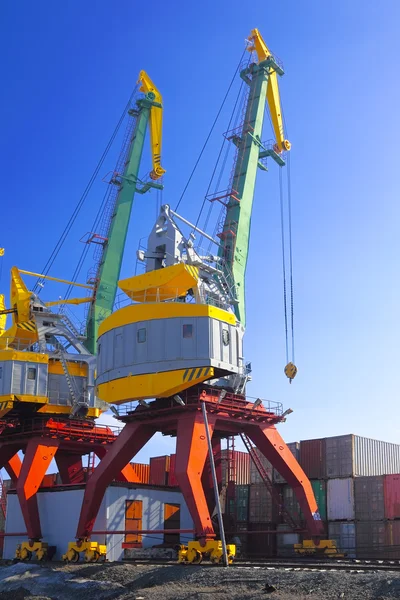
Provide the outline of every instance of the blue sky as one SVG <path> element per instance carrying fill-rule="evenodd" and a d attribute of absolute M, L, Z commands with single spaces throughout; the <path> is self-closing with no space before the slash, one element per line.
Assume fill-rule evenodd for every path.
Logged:
<path fill-rule="evenodd" d="M 398 196 L 397 140 L 400 128 L 397 47 L 400 4 L 394 0 L 383 3 L 292 1 L 277 6 L 255 0 L 248 6 L 237 0 L 165 3 L 156 0 L 150 5 L 121 0 L 117 3 L 40 0 L 37 4 L 26 1 L 3 3 L 0 43 L 3 57 L 2 148 L 2 180 L 3 212 L 7 217 L 0 245 L 6 248 L 1 286 L 8 289 L 8 270 L 13 264 L 36 271 L 41 270 L 82 192 L 112 132 L 142 67 L 147 70 L 163 94 L 165 113 L 163 161 L 167 171 L 163 201 L 175 205 L 214 118 L 244 47 L 244 40 L 254 26 L 259 28 L 271 49 L 283 60 L 286 73 L 280 84 L 291 149 L 292 176 L 296 359 L 300 373 L 290 387 L 282 371 L 285 364 L 277 166 L 259 175 L 256 188 L 247 279 L 247 329 L 244 352 L 254 367 L 249 394 L 278 401 L 295 410 L 280 430 L 286 441 L 351 433 L 399 443 L 397 360 L 399 339 L 398 308 L 399 207 Z M 234 98 L 232 94 L 179 211 L 195 219 L 203 198 Z M 98 180 L 51 273 L 69 279 L 81 250 L 80 238 L 88 230 L 106 185 Z M 123 276 L 133 273 L 138 239 L 147 235 L 155 216 L 155 194 L 136 199 L 123 265 Z M 156 439 L 138 458 L 173 450 L 173 441 Z M 113 167 L 118 151 L 117 145 L 101 173 L 102 177 Z M 146 148 L 142 172 L 150 170 L 150 155 Z"/>

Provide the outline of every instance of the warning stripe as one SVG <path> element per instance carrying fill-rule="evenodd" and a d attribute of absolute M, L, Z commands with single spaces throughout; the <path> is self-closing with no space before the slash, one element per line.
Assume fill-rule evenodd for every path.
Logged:
<path fill-rule="evenodd" d="M 187 270 L 188 270 L 191 275 L 195 278 L 198 279 L 198 267 L 196 267 L 189 265 L 185 265 Z"/>
<path fill-rule="evenodd" d="M 34 332 L 36 331 L 36 326 L 34 321 L 32 319 L 31 321 L 20 323 L 18 323 L 18 327 L 22 329 Z"/>
<path fill-rule="evenodd" d="M 195 367 L 195 368 L 190 369 L 186 369 L 183 375 L 183 381 L 187 381 L 190 382 L 194 377 L 194 379 L 198 379 L 202 377 L 206 377 L 209 373 L 210 371 L 210 367 L 200 368 Z"/>

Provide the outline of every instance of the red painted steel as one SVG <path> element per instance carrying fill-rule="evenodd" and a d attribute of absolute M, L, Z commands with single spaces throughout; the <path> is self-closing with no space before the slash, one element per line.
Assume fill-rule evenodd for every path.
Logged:
<path fill-rule="evenodd" d="M 55 459 L 59 471 L 61 482 L 65 484 L 79 484 L 85 482 L 87 476 L 83 468 L 82 459 L 82 455 L 73 454 L 62 450 L 57 452 Z"/>
<path fill-rule="evenodd" d="M 386 475 L 384 478 L 384 495 L 385 517 L 387 519 L 400 519 L 400 474 L 393 475 Z"/>
<path fill-rule="evenodd" d="M 150 457 L 150 472 L 149 481 L 150 485 L 156 485 L 163 486 L 167 485 L 168 477 L 168 473 L 170 465 L 170 457 L 168 456 Z"/>
<path fill-rule="evenodd" d="M 177 441 L 175 475 L 193 520 L 197 536 L 201 543 L 215 535 L 202 482 L 202 477 L 208 453 L 205 425 L 201 410 L 202 403 L 205 403 L 208 414 L 210 436 L 216 431 L 215 442 L 220 438 L 245 433 L 294 489 L 306 520 L 310 536 L 316 539 L 325 535 L 323 523 L 319 519 L 317 505 L 310 482 L 276 429 L 275 424 L 282 420 L 282 405 L 272 407 L 271 403 L 255 407 L 242 396 L 228 393 L 221 399 L 219 390 L 194 386 L 181 394 L 184 405 L 177 404 L 172 398 L 155 400 L 146 407 L 139 406 L 120 419 L 127 423 L 125 427 L 97 466 L 86 487 L 76 536 L 79 540 L 89 538 L 106 489 L 116 473 L 143 447 L 156 431 L 175 436 Z"/>
<path fill-rule="evenodd" d="M 300 441 L 300 465 L 309 479 L 323 479 L 326 475 L 325 463 L 326 463 L 325 457 L 326 451 L 325 439 L 316 439 L 312 440 Z"/>
<path fill-rule="evenodd" d="M 209 457 L 207 457 L 201 478 L 201 482 L 206 499 L 208 509 L 210 514 L 212 514 L 216 506 L 213 482 Z M 221 439 L 216 436 L 212 438 L 212 444 L 215 467 L 219 493 L 221 493 L 222 487 L 222 471 L 221 448 Z"/>

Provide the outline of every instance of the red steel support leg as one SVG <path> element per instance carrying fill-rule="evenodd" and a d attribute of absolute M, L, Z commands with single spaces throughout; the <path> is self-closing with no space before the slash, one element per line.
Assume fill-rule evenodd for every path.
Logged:
<path fill-rule="evenodd" d="M 215 508 L 215 497 L 209 457 L 207 457 L 201 480 L 209 512 L 211 516 Z M 221 492 L 222 486 L 222 470 L 221 447 L 221 439 L 214 436 L 212 440 L 213 451 L 219 492 Z"/>
<path fill-rule="evenodd" d="M 115 477 L 115 475 L 121 472 L 130 461 L 150 439 L 155 434 L 155 429 L 147 425 L 132 422 L 126 424 L 116 440 L 112 445 L 89 478 L 86 487 L 77 530 L 76 536 L 79 541 L 90 537 L 91 532 L 107 487 Z"/>
<path fill-rule="evenodd" d="M 69 452 L 65 450 L 59 450 L 56 455 L 55 459 L 59 472 L 62 484 L 77 484 L 84 483 L 85 479 L 85 473 L 83 469 L 82 459 L 81 455 L 67 453 Z"/>
<path fill-rule="evenodd" d="M 317 505 L 311 484 L 309 480 L 295 458 L 278 432 L 274 425 L 262 424 L 246 427 L 246 432 L 256 446 L 268 460 L 286 480 L 288 484 L 292 487 L 306 520 L 309 531 L 312 537 L 320 537 L 324 536 L 324 526 L 319 514 Z"/>
<path fill-rule="evenodd" d="M 114 477 L 115 481 L 123 482 L 136 483 L 142 483 L 140 479 L 134 470 L 133 466 L 129 463 L 121 470 L 121 472 Z M 107 448 L 103 446 L 95 450 L 97 456 L 101 461 L 107 452 Z"/>
<path fill-rule="evenodd" d="M 4 468 L 10 477 L 10 478 L 15 485 L 20 474 L 22 466 L 22 462 L 17 452 L 8 462 L 4 467 Z"/>
<path fill-rule="evenodd" d="M 17 493 L 28 535 L 31 540 L 40 540 L 42 536 L 36 493 L 50 464 L 56 453 L 60 442 L 54 439 L 48 440 L 41 438 L 33 438 L 28 441 L 20 475 L 17 482 Z"/>
<path fill-rule="evenodd" d="M 201 412 L 192 412 L 186 415 L 179 416 L 177 431 L 176 460 L 175 475 L 195 525 L 196 533 L 202 542 L 207 538 L 214 538 L 215 536 L 201 480 L 208 452 L 205 426 Z M 215 416 L 209 415 L 209 430 L 212 437 L 215 421 Z"/>

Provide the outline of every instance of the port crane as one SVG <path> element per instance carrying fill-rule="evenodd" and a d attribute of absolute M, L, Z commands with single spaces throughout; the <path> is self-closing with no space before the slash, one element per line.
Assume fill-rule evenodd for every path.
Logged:
<path fill-rule="evenodd" d="M 239 72 L 248 89 L 245 117 L 241 126 L 229 134 L 229 139 L 236 147 L 234 174 L 228 191 L 209 199 L 223 203 L 225 215 L 216 240 L 167 205 L 163 205 L 148 239 L 147 250 L 138 254 L 145 267 L 145 273 L 119 281 L 119 287 L 133 302 L 105 318 L 99 326 L 96 388 L 98 397 L 111 404 L 122 405 L 119 419 L 126 424 L 118 438 L 96 468 L 87 483 L 75 540 L 70 543 L 64 559 L 76 561 L 82 553 L 90 556 L 92 545 L 90 537 L 106 488 L 118 471 L 131 460 L 156 432 L 176 437 L 176 477 L 194 522 L 197 538 L 180 550 L 180 560 L 197 563 L 207 554 L 216 563 L 222 559 L 221 541 L 217 540 L 210 514 L 210 484 L 205 467 L 209 451 L 207 439 L 211 438 L 214 452 L 220 451 L 221 439 L 245 434 L 294 489 L 309 530 L 313 546 L 330 546 L 329 540 L 322 541 L 324 530 L 310 482 L 276 429 L 286 416 L 280 404 L 247 398 L 245 392 L 250 370 L 243 358 L 243 338 L 245 327 L 245 279 L 252 207 L 257 171 L 266 170 L 265 159 L 270 158 L 282 167 L 291 144 L 285 138 L 279 96 L 278 77 L 283 75 L 283 68 L 267 47 L 259 31 L 255 28 L 249 37 L 250 49 L 257 57 Z M 274 144 L 262 142 L 262 134 L 266 102 L 269 109 L 275 135 Z M 204 255 L 194 243 L 196 235 L 207 238 L 217 246 L 217 252 Z M 289 377 L 295 376 L 295 367 L 289 363 L 286 372 Z M 235 548 L 230 546 L 228 552 L 231 560 Z M 135 409 L 130 406 L 131 401 L 139 401 Z M 184 232 L 185 225 L 192 231 L 188 236 Z"/>
<path fill-rule="evenodd" d="M 162 132 L 162 97 L 146 72 L 141 70 L 138 81 L 140 94 L 134 106 L 130 108 L 125 149 L 120 171 L 114 171 L 111 181 L 109 221 L 106 225 L 106 237 L 92 233 L 86 238 L 87 243 L 96 243 L 100 249 L 94 275 L 86 284 L 66 280 L 13 267 L 11 271 L 10 308 L 5 307 L 4 295 L 0 295 L 0 468 L 6 469 L 16 488 L 29 539 L 18 547 L 17 557 L 46 559 L 48 547 L 42 536 L 36 494 L 51 461 L 54 457 L 64 484 L 81 483 L 85 480 L 81 456 L 93 452 L 101 459 L 117 437 L 111 428 L 95 424 L 95 419 L 109 406 L 97 398 L 95 393 L 96 341 L 100 324 L 113 310 L 134 197 L 136 193 L 143 194 L 151 189 L 162 189 L 161 179 L 165 171 L 161 164 Z M 41 282 L 47 280 L 60 282 L 87 292 L 88 296 L 45 301 L 24 282 L 27 277 L 38 277 Z M 89 305 L 84 331 L 78 330 L 65 310 L 54 311 L 59 305 Z M 148 125 L 150 129 L 152 168 L 148 180 L 140 180 L 139 173 Z M 139 481 L 129 462 L 114 476 L 121 481 Z M 6 317 L 11 316 L 11 325 L 6 328 Z M 24 453 L 23 461 L 18 457 L 21 449 Z"/>

